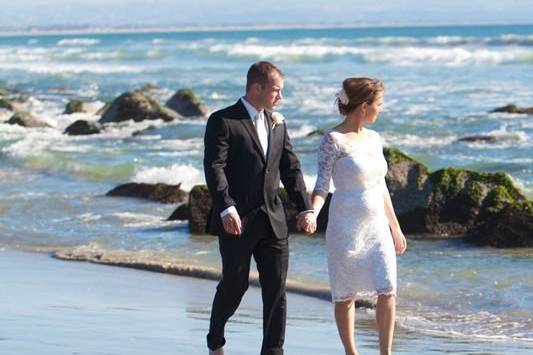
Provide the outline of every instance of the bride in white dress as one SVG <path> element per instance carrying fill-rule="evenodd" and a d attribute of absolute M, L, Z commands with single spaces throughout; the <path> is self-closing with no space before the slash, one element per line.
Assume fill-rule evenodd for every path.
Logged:
<path fill-rule="evenodd" d="M 398 223 L 384 179 L 387 172 L 387 164 L 383 156 L 381 140 L 378 133 L 363 126 L 375 123 L 383 102 L 383 84 L 379 81 L 366 78 L 349 78 L 344 80 L 342 89 L 337 96 L 338 111 L 344 116 L 344 121 L 325 134 L 320 145 L 318 164 L 318 176 L 312 196 L 313 214 L 307 230 L 316 230 L 316 218 L 325 201 L 332 179 L 335 187 L 329 210 L 329 217 L 326 235 L 328 267 L 333 301 L 335 305 L 335 316 L 340 337 L 347 355 L 357 354 L 354 337 L 355 299 L 364 296 L 378 296 L 376 314 L 379 336 L 380 354 L 391 354 L 395 319 L 396 295 L 396 255 L 402 254 L 406 248 L 406 240 Z"/>

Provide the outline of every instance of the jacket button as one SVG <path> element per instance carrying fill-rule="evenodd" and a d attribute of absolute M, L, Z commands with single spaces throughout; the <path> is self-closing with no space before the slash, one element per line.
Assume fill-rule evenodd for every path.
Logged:
<path fill-rule="evenodd" d="M 271 171 L 268 169 L 266 169 L 266 173 L 269 173 Z"/>

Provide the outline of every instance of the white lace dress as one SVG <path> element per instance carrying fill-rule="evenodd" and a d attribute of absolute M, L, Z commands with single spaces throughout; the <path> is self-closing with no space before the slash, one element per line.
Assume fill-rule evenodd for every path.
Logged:
<path fill-rule="evenodd" d="M 383 156 L 381 140 L 378 132 L 367 130 L 370 139 L 355 142 L 347 138 L 341 133 L 332 130 L 325 134 L 320 145 L 318 163 L 318 175 L 314 191 L 326 197 L 332 178 L 335 188 L 329 209 L 329 218 L 326 233 L 326 240 L 329 275 L 333 302 L 343 301 L 383 294 L 396 294 L 396 258 L 394 246 L 384 208 L 384 193 L 389 193 L 384 180 L 387 170 L 387 164 Z"/>

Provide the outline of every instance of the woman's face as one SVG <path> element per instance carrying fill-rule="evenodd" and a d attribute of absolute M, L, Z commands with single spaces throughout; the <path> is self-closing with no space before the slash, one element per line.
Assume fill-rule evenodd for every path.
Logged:
<path fill-rule="evenodd" d="M 378 116 L 382 109 L 383 101 L 383 92 L 382 92 L 378 94 L 377 93 L 375 100 L 371 103 L 373 104 L 367 104 L 366 107 L 366 120 L 368 123 L 372 123 L 376 122 Z"/>

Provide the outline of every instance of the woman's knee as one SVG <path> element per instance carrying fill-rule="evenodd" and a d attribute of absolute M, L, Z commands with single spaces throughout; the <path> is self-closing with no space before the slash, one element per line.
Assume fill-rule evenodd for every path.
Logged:
<path fill-rule="evenodd" d="M 338 309 L 342 309 L 349 310 L 354 304 L 354 300 L 346 300 L 344 301 L 336 301 L 335 304 L 335 308 Z"/>

